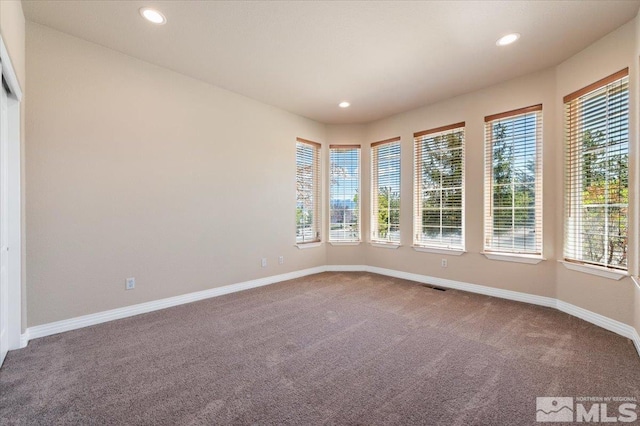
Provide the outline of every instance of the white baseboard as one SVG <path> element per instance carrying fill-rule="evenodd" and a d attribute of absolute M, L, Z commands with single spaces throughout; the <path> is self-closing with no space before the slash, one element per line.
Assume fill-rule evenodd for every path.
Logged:
<path fill-rule="evenodd" d="M 23 335 L 26 341 L 59 333 L 141 314 L 205 299 L 215 297 L 262 286 L 324 272 L 326 267 L 322 266 L 253 280 L 192 293 L 129 306 L 49 323 L 28 328 Z"/>
<path fill-rule="evenodd" d="M 82 316 L 28 328 L 25 333 L 21 335 L 21 347 L 26 346 L 29 340 L 136 315 L 209 298 L 289 280 L 327 271 L 340 272 L 359 272 L 363 271 L 423 283 L 537 305 L 554 308 L 608 330 L 632 340 L 640 356 L 640 336 L 634 327 L 554 298 L 507 290 L 441 278 L 377 267 L 364 265 L 326 265 L 258 279 L 154 301 Z"/>
<path fill-rule="evenodd" d="M 25 333 L 21 334 L 20 337 L 19 349 L 26 347 L 29 341 L 29 329 L 25 330 Z"/>

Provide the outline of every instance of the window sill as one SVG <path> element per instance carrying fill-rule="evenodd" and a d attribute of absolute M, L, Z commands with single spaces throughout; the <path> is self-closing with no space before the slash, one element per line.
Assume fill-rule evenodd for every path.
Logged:
<path fill-rule="evenodd" d="M 518 263 L 533 264 L 537 264 L 545 260 L 542 256 L 536 255 L 531 255 L 511 253 L 499 253 L 481 252 L 484 256 L 491 260 L 513 262 Z"/>
<path fill-rule="evenodd" d="M 336 241 L 330 242 L 332 241 L 328 242 L 333 246 L 356 246 L 361 244 L 361 241 Z"/>
<path fill-rule="evenodd" d="M 296 246 L 299 249 L 307 249 L 311 248 L 320 247 L 323 243 L 320 241 L 316 242 L 304 243 L 297 243 Z"/>
<path fill-rule="evenodd" d="M 565 261 L 559 261 L 566 268 L 570 270 L 581 272 L 606 278 L 614 280 L 620 280 L 625 277 L 629 276 L 628 272 L 622 271 L 617 271 L 605 268 L 592 265 L 588 265 Z"/>
<path fill-rule="evenodd" d="M 416 251 L 419 252 L 438 254 L 451 255 L 455 256 L 459 256 L 465 253 L 465 251 L 460 249 L 439 248 L 435 247 L 415 246 L 415 245 L 411 247 Z"/>
<path fill-rule="evenodd" d="M 373 247 L 388 249 L 397 249 L 402 246 L 401 245 L 397 243 L 388 243 L 375 241 L 371 241 L 370 244 Z"/>

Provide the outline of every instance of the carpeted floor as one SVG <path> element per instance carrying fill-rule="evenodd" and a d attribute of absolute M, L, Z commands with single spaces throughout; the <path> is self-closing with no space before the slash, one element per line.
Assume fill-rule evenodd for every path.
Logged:
<path fill-rule="evenodd" d="M 556 310 L 452 290 L 438 291 L 407 281 L 366 273 L 325 273 L 35 340 L 26 349 L 10 352 L 0 372 L 0 424 L 80 424 L 84 425 L 345 424 L 514 425 L 535 424 L 536 396 L 631 396 L 640 399 L 640 360 L 629 340 Z"/>

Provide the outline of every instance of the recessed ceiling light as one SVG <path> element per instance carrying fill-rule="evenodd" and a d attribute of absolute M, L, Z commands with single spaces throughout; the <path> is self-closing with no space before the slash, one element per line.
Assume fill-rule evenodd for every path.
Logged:
<path fill-rule="evenodd" d="M 162 13 L 157 10 L 150 8 L 141 8 L 140 11 L 141 16 L 142 16 L 149 21 L 155 24 L 161 25 L 166 23 L 166 17 Z"/>
<path fill-rule="evenodd" d="M 339 103 L 339 107 L 344 108 L 346 108 L 350 106 L 350 103 L 346 101 L 342 101 L 344 102 Z"/>
<path fill-rule="evenodd" d="M 496 45 L 499 46 L 505 46 L 513 43 L 519 39 L 520 38 L 520 34 L 516 33 L 512 33 L 507 35 L 506 35 L 497 40 Z"/>

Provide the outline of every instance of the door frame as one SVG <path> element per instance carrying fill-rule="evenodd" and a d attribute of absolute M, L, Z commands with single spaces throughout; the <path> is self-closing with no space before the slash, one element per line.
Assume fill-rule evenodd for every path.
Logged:
<path fill-rule="evenodd" d="M 0 34 L 0 50 L 1 74 L 8 88 L 7 101 L 7 132 L 2 133 L 7 136 L 7 141 L 0 141 L 0 145 L 6 143 L 6 162 L 7 192 L 6 196 L 8 211 L 7 250 L 8 258 L 8 289 L 7 293 L 8 319 L 7 327 L 8 339 L 8 350 L 18 349 L 26 345 L 26 339 L 21 339 L 22 325 L 22 307 L 23 303 L 22 292 L 22 210 L 21 166 L 22 156 L 21 131 L 21 104 L 23 93 L 3 39 Z"/>

